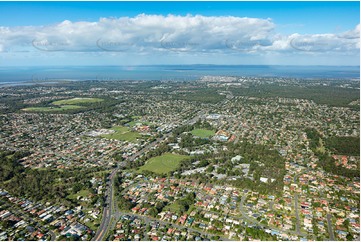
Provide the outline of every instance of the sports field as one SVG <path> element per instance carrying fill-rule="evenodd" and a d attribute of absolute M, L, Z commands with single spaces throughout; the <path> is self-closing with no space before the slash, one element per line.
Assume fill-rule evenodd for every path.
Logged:
<path fill-rule="evenodd" d="M 59 106 L 41 107 L 32 107 L 21 109 L 24 111 L 44 112 L 64 111 L 67 110 L 78 109 L 82 108 L 81 106 L 73 105 L 61 105 L 63 106 Z"/>
<path fill-rule="evenodd" d="M 137 138 L 140 138 L 141 136 L 140 134 L 136 132 L 130 131 L 128 127 L 120 126 L 116 126 L 110 129 L 116 131 L 115 133 L 102 135 L 101 137 L 103 137 L 109 139 L 114 139 L 118 140 L 125 141 L 133 142 L 137 140 Z"/>
<path fill-rule="evenodd" d="M 92 103 L 101 102 L 105 100 L 98 98 L 73 98 L 71 99 L 66 99 L 55 101 L 51 104 L 58 105 L 72 105 L 81 104 Z"/>
<path fill-rule="evenodd" d="M 188 157 L 189 156 L 175 154 L 167 153 L 164 154 L 160 156 L 154 157 L 148 160 L 145 165 L 141 166 L 139 170 L 141 171 L 146 170 L 154 172 L 160 174 L 165 174 L 171 171 L 172 171 L 176 170 L 179 166 L 181 161 L 187 159 Z"/>
<path fill-rule="evenodd" d="M 216 134 L 215 133 L 215 132 L 211 130 L 203 129 L 195 129 L 190 132 L 195 136 L 197 136 L 201 138 L 208 138 Z"/>

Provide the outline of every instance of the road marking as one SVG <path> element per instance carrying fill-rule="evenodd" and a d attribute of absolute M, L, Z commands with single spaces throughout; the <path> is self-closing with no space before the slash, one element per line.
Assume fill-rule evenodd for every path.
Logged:
<path fill-rule="evenodd" d="M 101 239 L 103 232 L 104 234 L 104 228 L 99 235 L 98 237 L 99 238 L 95 240 L 98 240 Z"/>

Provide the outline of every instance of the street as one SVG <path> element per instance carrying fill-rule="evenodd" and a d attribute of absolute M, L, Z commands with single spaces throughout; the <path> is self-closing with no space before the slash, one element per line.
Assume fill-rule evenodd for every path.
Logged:
<path fill-rule="evenodd" d="M 330 241 L 335 241 L 335 239 L 332 227 L 332 218 L 331 214 L 328 213 L 327 216 L 328 230 L 330 238 Z"/>
<path fill-rule="evenodd" d="M 109 229 L 109 225 L 112 217 L 115 199 L 114 198 L 113 185 L 114 187 L 114 175 L 116 174 L 117 170 L 118 169 L 114 169 L 109 177 L 110 179 L 108 191 L 105 193 L 108 194 L 108 195 L 105 203 L 106 205 L 103 212 L 102 221 L 95 235 L 92 240 L 95 241 L 103 241 Z"/>

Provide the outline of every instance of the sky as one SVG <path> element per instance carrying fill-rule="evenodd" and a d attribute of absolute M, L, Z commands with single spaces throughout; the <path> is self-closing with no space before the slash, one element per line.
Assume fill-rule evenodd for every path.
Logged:
<path fill-rule="evenodd" d="M 0 2 L 0 66 L 61 65 L 134 65 L 165 64 L 224 64 L 271 65 L 360 65 L 360 3 L 356 1 L 349 2 L 203 2 Z"/>

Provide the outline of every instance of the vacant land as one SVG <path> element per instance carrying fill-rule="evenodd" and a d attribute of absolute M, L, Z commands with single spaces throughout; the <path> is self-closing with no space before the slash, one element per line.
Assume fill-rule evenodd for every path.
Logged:
<path fill-rule="evenodd" d="M 86 197 L 90 195 L 91 194 L 89 190 L 82 190 L 80 191 L 75 194 L 68 195 L 67 198 L 72 199 L 78 199 L 76 198 L 80 196 L 82 197 Z"/>
<path fill-rule="evenodd" d="M 187 159 L 188 157 L 189 156 L 175 154 L 167 153 L 163 154 L 163 155 L 155 157 L 152 158 L 147 161 L 146 164 L 141 167 L 140 166 L 140 171 L 145 170 L 146 170 L 161 174 L 165 174 L 171 171 L 172 171 L 176 170 L 179 166 L 181 161 Z"/>
<path fill-rule="evenodd" d="M 178 203 L 174 202 L 173 203 L 168 205 L 162 210 L 167 211 L 168 211 L 176 213 L 181 212 L 181 207 Z"/>
<path fill-rule="evenodd" d="M 101 137 L 107 138 L 110 139 L 114 139 L 118 140 L 125 141 L 133 142 L 137 140 L 137 138 L 140 138 L 141 136 L 140 134 L 136 132 L 130 131 L 128 127 L 120 126 L 116 126 L 111 129 L 117 132 L 114 132 L 116 133 L 102 135 Z"/>
<path fill-rule="evenodd" d="M 75 109 L 79 109 L 83 107 L 75 105 L 74 105 L 61 105 L 63 106 L 58 106 L 40 107 L 32 107 L 21 109 L 24 111 L 41 112 L 47 112 L 62 111 Z"/>
<path fill-rule="evenodd" d="M 73 98 L 71 99 L 67 99 L 55 101 L 51 104 L 58 105 L 68 105 L 83 104 L 92 103 L 101 102 L 105 100 L 98 98 Z"/>
<path fill-rule="evenodd" d="M 201 138 L 208 138 L 216 134 L 215 133 L 215 132 L 211 130 L 203 129 L 193 129 L 195 130 L 191 131 L 192 134 Z"/>

